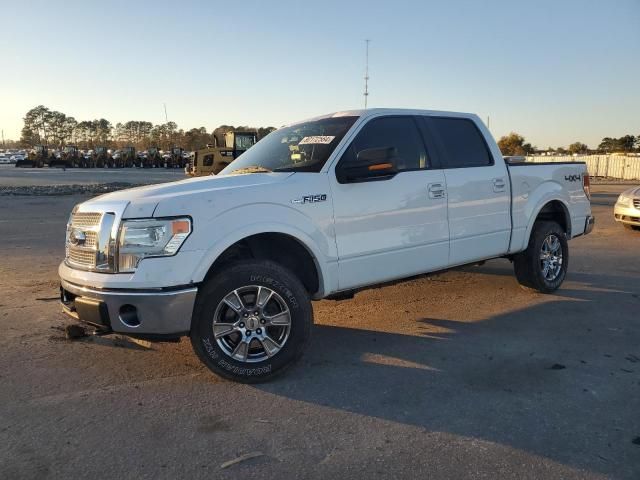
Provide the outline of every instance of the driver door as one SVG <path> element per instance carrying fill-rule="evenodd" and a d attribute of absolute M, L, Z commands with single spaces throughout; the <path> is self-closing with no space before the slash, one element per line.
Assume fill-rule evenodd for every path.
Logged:
<path fill-rule="evenodd" d="M 415 119 L 411 116 L 376 117 L 364 125 L 335 167 L 335 175 L 331 175 L 331 186 L 334 208 L 335 234 L 338 255 L 339 289 L 343 290 L 397 279 L 445 268 L 448 262 L 449 240 L 445 176 L 441 169 L 432 167 L 427 149 Z M 359 162 L 359 152 L 372 149 L 378 151 L 393 151 L 393 172 L 386 175 L 375 165 L 370 175 L 354 179 L 344 175 L 345 167 Z"/>

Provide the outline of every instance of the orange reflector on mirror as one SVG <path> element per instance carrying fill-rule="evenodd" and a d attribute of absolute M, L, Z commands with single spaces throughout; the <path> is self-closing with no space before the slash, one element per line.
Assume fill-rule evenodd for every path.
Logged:
<path fill-rule="evenodd" d="M 382 170 L 389 169 L 390 169 L 394 166 L 390 163 L 385 163 L 381 164 L 377 164 L 369 166 L 368 169 L 370 171 Z"/>

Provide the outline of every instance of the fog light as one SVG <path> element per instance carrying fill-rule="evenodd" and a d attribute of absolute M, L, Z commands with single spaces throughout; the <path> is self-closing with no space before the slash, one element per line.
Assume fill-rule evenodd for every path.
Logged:
<path fill-rule="evenodd" d="M 119 310 L 119 319 L 124 325 L 128 327 L 135 328 L 140 325 L 140 321 L 138 317 L 137 310 L 135 306 L 128 304 L 121 306 Z"/>

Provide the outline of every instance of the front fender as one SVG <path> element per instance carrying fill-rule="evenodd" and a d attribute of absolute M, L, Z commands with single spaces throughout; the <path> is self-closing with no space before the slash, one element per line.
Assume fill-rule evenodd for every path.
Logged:
<path fill-rule="evenodd" d="M 315 210 L 316 217 L 312 219 L 292 207 L 269 203 L 261 203 L 241 206 L 228 210 L 209 221 L 209 225 L 198 229 L 200 238 L 193 238 L 193 246 L 204 245 L 202 257 L 198 267 L 192 276 L 195 282 L 203 281 L 210 268 L 218 257 L 233 244 L 250 236 L 265 233 L 278 233 L 288 235 L 299 241 L 313 257 L 319 276 L 320 291 L 315 297 L 321 298 L 325 293 L 335 290 L 334 285 L 337 280 L 337 258 L 335 244 L 332 238 L 332 223 L 329 209 L 324 220 L 319 210 Z M 257 222 L 247 222 L 248 218 L 259 218 Z"/>

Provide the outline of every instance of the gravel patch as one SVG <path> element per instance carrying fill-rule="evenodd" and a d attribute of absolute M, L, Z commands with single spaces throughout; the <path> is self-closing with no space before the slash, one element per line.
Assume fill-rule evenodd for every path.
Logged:
<path fill-rule="evenodd" d="M 81 194 L 85 194 L 96 195 L 144 185 L 146 185 L 142 183 L 111 182 L 113 183 L 87 184 L 59 185 L 25 186 L 0 186 L 0 196 L 57 196 Z"/>

